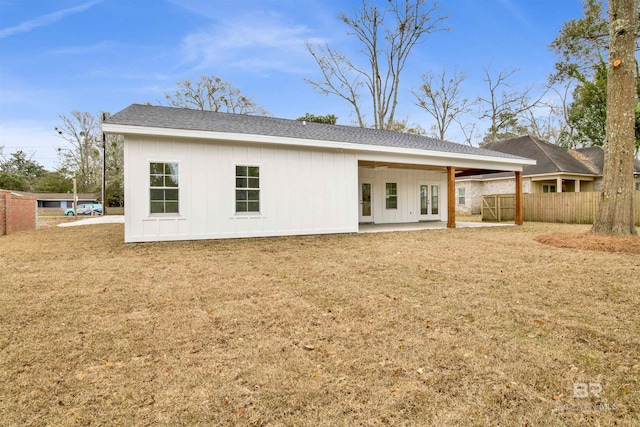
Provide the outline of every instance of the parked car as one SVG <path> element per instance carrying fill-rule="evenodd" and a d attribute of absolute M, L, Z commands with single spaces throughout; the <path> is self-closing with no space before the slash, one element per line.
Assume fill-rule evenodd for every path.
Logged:
<path fill-rule="evenodd" d="M 75 214 L 73 208 L 69 208 L 64 211 L 64 215 L 68 216 L 79 215 L 91 215 L 92 213 L 96 215 L 102 215 L 103 211 L 102 204 L 79 204 L 76 208 Z"/>

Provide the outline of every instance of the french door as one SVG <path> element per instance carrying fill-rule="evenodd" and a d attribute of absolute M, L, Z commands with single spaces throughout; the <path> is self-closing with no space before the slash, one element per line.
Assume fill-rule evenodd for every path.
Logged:
<path fill-rule="evenodd" d="M 432 220 L 440 220 L 440 187 L 438 184 L 430 183 L 419 183 L 419 220 L 425 221 Z"/>

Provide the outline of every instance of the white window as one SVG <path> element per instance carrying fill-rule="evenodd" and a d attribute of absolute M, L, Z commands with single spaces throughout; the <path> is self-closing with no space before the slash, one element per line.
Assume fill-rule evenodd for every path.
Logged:
<path fill-rule="evenodd" d="M 543 193 L 555 193 L 556 191 L 556 185 L 554 184 L 543 184 L 542 189 L 543 189 Z"/>
<path fill-rule="evenodd" d="M 260 212 L 260 168 L 257 166 L 250 166 L 238 165 L 235 170 L 236 186 L 236 213 L 256 212 Z"/>
<path fill-rule="evenodd" d="M 466 190 L 464 187 L 458 189 L 458 204 L 461 205 L 465 205 L 465 196 Z"/>
<path fill-rule="evenodd" d="M 636 190 L 640 190 L 640 182 L 636 182 L 635 184 L 635 188 Z"/>
<path fill-rule="evenodd" d="M 397 209 L 397 200 L 398 196 L 397 195 L 397 183 L 386 183 L 386 209 Z"/>
<path fill-rule="evenodd" d="M 151 162 L 149 171 L 150 175 L 150 214 L 175 214 L 179 213 L 179 182 L 178 163 Z"/>

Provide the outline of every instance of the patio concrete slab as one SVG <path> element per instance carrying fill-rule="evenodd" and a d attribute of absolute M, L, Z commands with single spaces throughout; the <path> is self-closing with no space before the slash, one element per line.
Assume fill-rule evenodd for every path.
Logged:
<path fill-rule="evenodd" d="M 360 233 L 393 232 L 400 231 L 410 231 L 434 229 L 447 229 L 447 222 L 431 221 L 429 222 L 409 223 L 387 224 L 360 224 L 359 229 Z M 475 222 L 456 222 L 456 228 L 469 228 L 513 226 L 516 224 L 510 223 Z"/>

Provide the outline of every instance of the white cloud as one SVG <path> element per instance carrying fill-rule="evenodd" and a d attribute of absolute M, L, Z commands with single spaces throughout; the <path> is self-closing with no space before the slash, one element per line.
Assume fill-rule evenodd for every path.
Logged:
<path fill-rule="evenodd" d="M 28 32 L 38 27 L 45 26 L 56 22 L 71 14 L 80 13 L 105 0 L 93 0 L 74 7 L 61 10 L 26 21 L 16 26 L 5 28 L 0 30 L 0 39 L 24 32 Z"/>
<path fill-rule="evenodd" d="M 259 71 L 301 72 L 311 63 L 310 58 L 305 46 L 305 41 L 319 42 L 311 38 L 311 31 L 305 25 L 289 25 L 279 21 L 275 16 L 270 20 L 263 17 L 246 17 L 225 22 L 213 27 L 208 31 L 202 31 L 188 35 L 183 41 L 183 54 L 187 64 L 193 64 L 196 69 L 209 68 L 219 68 L 223 66 L 229 66 L 253 69 Z"/>

